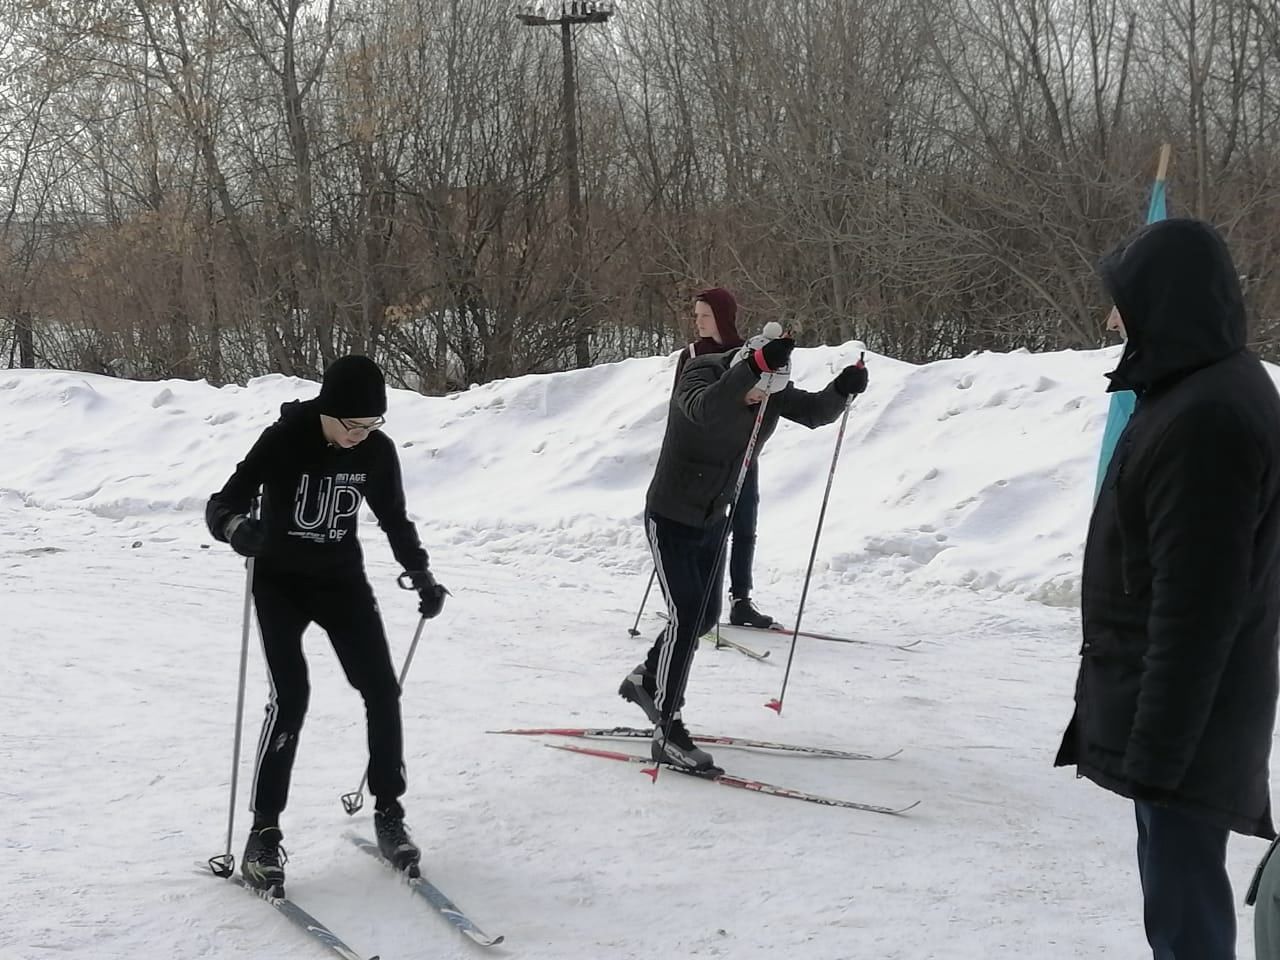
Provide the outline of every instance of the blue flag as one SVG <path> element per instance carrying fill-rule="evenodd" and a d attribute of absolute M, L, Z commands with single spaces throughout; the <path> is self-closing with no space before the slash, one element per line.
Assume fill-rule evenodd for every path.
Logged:
<path fill-rule="evenodd" d="M 1136 395 L 1130 391 L 1118 391 L 1111 394 L 1108 415 L 1103 436 L 1095 485 L 1095 502 L 1101 489 L 1102 483 L 1119 439 L 1136 406 Z M 1148 224 L 1167 218 L 1165 170 L 1168 147 L 1161 160 L 1159 173 L 1153 185 L 1146 220 Z"/>

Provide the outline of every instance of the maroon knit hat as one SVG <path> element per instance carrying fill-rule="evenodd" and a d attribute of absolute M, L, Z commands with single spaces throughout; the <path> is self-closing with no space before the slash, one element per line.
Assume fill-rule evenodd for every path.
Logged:
<path fill-rule="evenodd" d="M 741 345 L 743 341 L 736 328 L 737 303 L 733 295 L 726 289 L 717 287 L 701 291 L 695 295 L 694 300 L 707 303 L 711 308 L 721 340 L 726 347 Z"/>

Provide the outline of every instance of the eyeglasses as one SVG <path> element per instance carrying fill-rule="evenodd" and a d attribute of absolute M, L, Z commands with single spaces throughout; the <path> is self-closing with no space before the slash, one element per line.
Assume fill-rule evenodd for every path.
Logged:
<path fill-rule="evenodd" d="M 368 434 L 381 428 L 386 422 L 384 417 L 378 417 L 371 423 L 356 423 L 343 418 L 337 418 L 344 428 L 350 433 L 356 434 L 359 433 Z"/>

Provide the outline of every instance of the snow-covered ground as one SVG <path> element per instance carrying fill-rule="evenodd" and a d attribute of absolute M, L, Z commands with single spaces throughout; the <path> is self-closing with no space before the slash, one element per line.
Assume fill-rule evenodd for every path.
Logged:
<path fill-rule="evenodd" d="M 836 797 L 886 804 L 923 801 L 900 819 L 749 794 L 666 774 L 653 785 L 635 767 L 543 749 L 539 740 L 485 734 L 500 726 L 643 724 L 614 691 L 658 627 L 652 598 L 642 641 L 627 636 L 651 566 L 639 518 L 670 395 L 671 358 L 644 358 L 578 372 L 505 381 L 437 400 L 396 392 L 386 428 L 400 449 L 410 502 L 438 576 L 455 594 L 426 632 L 404 692 L 410 786 L 406 803 L 428 874 L 487 930 L 508 937 L 496 955 L 542 960 L 677 957 L 925 958 L 1136 957 L 1144 954 L 1131 806 L 1050 764 L 1069 713 L 1076 662 L 1080 555 L 1105 407 L 1101 375 L 1116 359 L 1111 352 L 981 355 L 919 367 L 870 356 L 871 390 L 853 406 L 805 617 L 805 626 L 887 643 L 922 638 L 913 650 L 800 641 L 781 719 L 762 706 L 781 685 L 788 638 L 753 635 L 769 662 L 704 648 L 694 666 L 685 717 L 694 729 L 902 755 L 866 763 L 714 751 L 731 772 Z M 197 382 L 137 383 L 59 372 L 0 371 L 0 810 L 0 958 L 321 957 L 319 948 L 262 904 L 196 868 L 224 848 L 244 573 L 235 556 L 205 533 L 201 509 L 284 400 L 314 395 L 316 385 L 277 376 L 218 390 Z M 284 823 L 290 893 L 366 956 L 451 958 L 479 953 L 341 837 L 350 824 L 337 799 L 358 784 L 364 758 L 362 711 L 320 633 L 309 634 L 313 692 Z M 764 453 L 756 598 L 784 620 L 794 615 L 837 429 L 782 425 Z M 414 596 L 395 590 L 391 554 L 367 516 L 362 536 L 398 663 L 416 624 Z M 817 388 L 857 353 L 853 346 L 797 351 L 796 379 Z M 253 744 L 266 686 L 255 638 L 250 660 L 246 742 Z M 1239 900 L 1265 843 L 1235 837 L 1229 852 Z M 1251 912 L 1240 907 L 1240 957 L 1252 957 Z M 247 822 L 241 793 L 233 848 L 238 857 Z"/>

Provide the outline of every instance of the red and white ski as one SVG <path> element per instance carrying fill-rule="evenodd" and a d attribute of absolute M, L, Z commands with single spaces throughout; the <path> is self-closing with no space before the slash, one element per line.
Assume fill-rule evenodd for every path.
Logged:
<path fill-rule="evenodd" d="M 731 787 L 828 806 L 846 808 L 887 815 L 900 816 L 918 805 L 920 800 L 901 807 L 891 807 L 845 800 L 835 799 L 736 776 L 728 773 L 708 776 L 667 764 L 661 764 L 663 768 L 709 782 Z M 653 766 L 653 761 L 647 757 L 568 744 L 544 744 L 551 748 L 623 762 Z"/>
<path fill-rule="evenodd" d="M 900 643 L 888 642 L 859 638 L 853 638 L 824 633 L 805 630 L 800 630 L 798 635 L 804 638 L 833 642 L 862 645 L 903 650 L 911 649 L 920 643 L 922 638 Z M 792 628 L 776 623 L 766 628 L 722 624 L 718 625 L 723 629 L 741 630 L 748 632 L 766 632 L 780 634 L 790 637 L 794 632 Z"/>
<path fill-rule="evenodd" d="M 691 737 L 697 743 L 741 749 L 773 751 L 781 753 L 838 759 L 872 761 L 892 759 L 902 753 L 901 749 L 885 754 L 876 755 L 830 748 L 790 744 L 739 737 L 693 733 Z M 652 740 L 653 728 L 642 728 L 618 726 L 609 728 L 564 727 L 550 728 L 527 728 L 486 731 L 493 734 L 536 736 L 559 736 L 586 739 L 617 740 Z"/>

